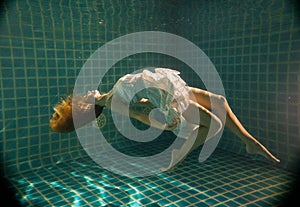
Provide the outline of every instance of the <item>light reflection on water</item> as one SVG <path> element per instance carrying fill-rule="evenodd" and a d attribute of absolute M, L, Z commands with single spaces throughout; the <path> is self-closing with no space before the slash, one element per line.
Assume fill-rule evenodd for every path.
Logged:
<path fill-rule="evenodd" d="M 294 174 L 265 164 L 252 161 L 248 159 L 243 159 L 223 151 L 217 150 L 213 158 L 200 166 L 194 158 L 198 155 L 196 151 L 187 159 L 187 163 L 170 172 L 163 173 L 153 176 L 138 178 L 131 178 L 125 177 L 109 172 L 97 165 L 88 157 L 78 159 L 71 161 L 63 160 L 54 166 L 41 168 L 17 175 L 10 179 L 13 185 L 18 189 L 19 193 L 18 197 L 25 206 L 34 206 L 38 207 L 51 206 L 124 206 L 149 206 L 153 207 L 162 206 L 195 206 L 195 203 L 207 206 L 211 206 L 219 202 L 218 197 L 221 203 L 228 198 L 219 193 L 220 189 L 224 193 L 232 195 L 228 201 L 244 205 L 250 202 L 254 204 L 265 203 L 274 204 L 282 199 L 290 190 L 288 186 L 294 181 Z M 231 158 L 231 162 L 227 161 Z"/>
<path fill-rule="evenodd" d="M 91 202 L 97 206 L 105 206 L 109 204 L 109 206 L 144 206 L 145 195 L 138 189 L 142 186 L 146 186 L 141 189 L 150 188 L 154 191 L 151 192 L 160 192 L 162 189 L 142 179 L 135 179 L 119 176 L 106 171 L 93 163 L 85 164 L 77 161 L 73 161 L 68 164 L 68 163 L 61 162 L 55 166 L 39 169 L 27 176 L 13 179 L 22 190 L 23 196 L 19 195 L 23 204 L 31 203 L 35 206 L 41 206 L 46 201 L 56 206 L 64 205 L 76 207 L 85 205 Z M 151 206 L 160 206 L 155 204 Z M 149 198 L 147 202 L 149 203 Z"/>

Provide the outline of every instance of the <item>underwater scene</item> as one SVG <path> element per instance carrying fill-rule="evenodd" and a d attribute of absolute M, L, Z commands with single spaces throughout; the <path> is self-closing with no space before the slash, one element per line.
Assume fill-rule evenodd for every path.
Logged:
<path fill-rule="evenodd" d="M 115 0 L 48 0 L 13 0 L 0 3 L 0 134 L 1 194 L 6 198 L 3 206 L 111 206 L 147 206 L 151 207 L 168 206 L 172 207 L 187 206 L 229 206 L 290 206 L 299 189 L 300 153 L 300 17 L 299 4 L 293 0 L 256 1 L 220 0 L 207 1 L 187 0 L 140 0 L 119 1 Z"/>

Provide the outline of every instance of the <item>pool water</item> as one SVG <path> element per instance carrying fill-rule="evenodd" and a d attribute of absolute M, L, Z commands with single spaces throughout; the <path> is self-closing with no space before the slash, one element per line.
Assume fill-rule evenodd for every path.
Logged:
<path fill-rule="evenodd" d="M 194 152 L 180 165 L 175 170 L 153 176 L 138 178 L 132 178 L 120 176 L 105 170 L 96 164 L 88 157 L 83 157 L 66 162 L 62 161 L 57 164 L 26 172 L 11 177 L 12 186 L 17 189 L 17 196 L 24 206 L 231 206 L 271 206 L 278 205 L 286 197 L 295 178 L 295 174 L 287 172 L 272 165 L 268 165 L 259 161 L 246 158 L 221 150 L 216 150 L 212 156 L 204 163 L 197 163 L 198 152 Z"/>
<path fill-rule="evenodd" d="M 275 206 L 280 204 L 292 190 L 299 169 L 300 135 L 300 85 L 300 26 L 298 6 L 295 1 L 286 0 L 270 1 L 242 1 L 234 0 L 228 1 L 214 0 L 210 1 L 146 0 L 137 1 L 97 0 L 11 0 L 0 5 L 0 167 L 11 189 L 23 206 L 206 206 Z M 77 78 L 84 64 L 97 49 L 109 42 L 124 35 L 145 31 L 157 31 L 177 35 L 193 43 L 206 54 L 214 65 L 222 82 L 230 106 L 247 130 L 282 161 L 277 164 L 270 163 L 262 157 L 247 154 L 243 143 L 226 129 L 216 149 L 206 162 L 198 163 L 199 149 L 193 152 L 177 167 L 172 171 L 146 177 L 130 178 L 115 174 L 99 166 L 85 152 L 75 132 L 66 134 L 54 133 L 49 128 L 49 120 L 53 111 L 53 106 L 72 92 Z M 126 57 L 111 67 L 100 82 L 99 89 L 104 92 L 109 91 L 120 77 L 146 67 L 164 67 L 179 70 L 187 85 L 205 89 L 202 79 L 185 63 L 171 56 L 157 53 L 140 53 Z M 108 111 L 104 110 L 100 121 L 100 129 L 109 143 L 121 152 L 133 156 L 149 156 L 162 151 L 172 142 L 168 133 L 164 133 L 160 138 L 148 143 L 141 143 L 122 137 L 115 126 Z M 198 61 L 200 57 L 191 53 L 191 57 Z M 140 123 L 135 123 L 137 128 L 144 129 Z"/>

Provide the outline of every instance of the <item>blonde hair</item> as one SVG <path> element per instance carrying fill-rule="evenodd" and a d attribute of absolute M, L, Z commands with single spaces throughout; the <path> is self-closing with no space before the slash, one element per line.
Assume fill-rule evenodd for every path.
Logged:
<path fill-rule="evenodd" d="M 100 115 L 102 113 L 103 107 L 98 105 L 91 104 L 86 102 L 84 97 L 77 96 L 73 98 L 69 95 L 66 99 L 62 99 L 62 100 L 59 104 L 55 105 L 53 109 L 55 111 L 51 117 L 49 125 L 52 131 L 66 133 L 74 131 L 75 129 L 74 123 L 73 116 L 76 116 L 76 127 L 80 127 L 90 122 Z"/>

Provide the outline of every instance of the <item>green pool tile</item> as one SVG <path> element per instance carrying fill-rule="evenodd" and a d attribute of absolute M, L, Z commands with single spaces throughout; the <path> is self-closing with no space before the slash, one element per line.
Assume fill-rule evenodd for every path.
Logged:
<path fill-rule="evenodd" d="M 170 204 L 170 201 L 166 199 L 162 199 L 157 202 L 159 206 L 176 206 L 174 204 Z"/>
<path fill-rule="evenodd" d="M 241 204 L 237 202 L 231 200 L 229 201 L 228 201 L 224 203 L 225 205 L 233 207 L 237 207 L 241 206 Z"/>
<path fill-rule="evenodd" d="M 163 174 L 159 176 L 152 176 L 151 179 L 147 178 L 129 179 L 106 171 L 88 159 L 79 159 L 70 163 L 66 162 L 47 168 L 42 168 L 34 172 L 28 172 L 11 179 L 12 184 L 24 195 L 26 199 L 22 198 L 23 203 L 30 202 L 41 202 L 45 199 L 50 203 L 56 204 L 63 198 L 62 205 L 65 201 L 73 203 L 75 199 L 83 205 L 87 205 L 91 203 L 120 205 L 144 203 L 154 204 L 155 203 L 162 206 L 172 206 L 171 203 L 180 207 L 180 203 L 211 205 L 219 205 L 229 206 L 238 204 L 243 205 L 259 202 L 260 203 L 275 203 L 280 201 L 288 190 L 287 182 L 293 182 L 293 175 L 282 174 L 281 170 L 274 171 L 273 175 L 265 173 L 266 167 L 256 165 L 254 161 L 248 161 L 249 165 L 252 165 L 252 170 L 247 170 L 247 174 L 251 179 L 252 185 L 247 182 L 242 185 L 234 185 L 226 191 L 219 192 L 218 187 L 223 184 L 229 185 L 235 183 L 236 178 L 227 177 L 224 182 L 222 179 L 227 173 L 223 171 L 218 171 L 218 167 L 222 169 L 225 166 L 232 169 L 239 169 L 239 163 L 242 159 L 236 160 L 235 163 L 227 163 L 226 160 L 216 165 L 216 161 L 220 155 L 230 157 L 231 155 L 219 150 L 217 150 L 211 161 L 216 166 L 209 171 L 201 171 L 202 165 L 198 163 L 197 168 L 199 172 L 207 175 L 210 177 L 219 177 L 218 180 L 212 179 L 211 184 L 208 189 L 201 186 L 201 179 L 193 179 L 193 176 L 188 177 L 185 170 L 178 174 L 174 171 L 167 174 Z M 198 153 L 194 153 L 187 158 L 187 164 L 193 164 Z M 267 179 L 267 180 L 282 176 L 286 179 L 274 179 L 274 182 L 262 184 L 262 180 Z M 165 179 L 170 181 L 176 177 L 176 181 L 165 183 Z M 187 184 L 178 186 L 184 179 Z M 240 170 L 241 178 L 247 179 Z M 262 176 L 255 177 L 260 171 Z M 270 165 L 269 169 L 273 169 Z M 189 171 L 196 170 L 194 168 Z M 214 173 L 215 170 L 218 174 Z M 148 182 L 152 183 L 147 185 Z"/>
<path fill-rule="evenodd" d="M 17 0 L 1 6 L 0 35 L 0 134 L 2 138 L 0 142 L 1 165 L 24 206 L 116 206 L 129 204 L 133 206 L 143 205 L 152 206 L 237 206 L 271 206 L 284 198 L 294 180 L 293 172 L 297 167 L 299 145 L 296 140 L 299 136 L 299 95 L 299 44 L 300 40 L 298 16 L 297 12 L 288 1 L 275 1 L 268 3 L 261 1 L 253 3 L 243 2 L 238 5 L 233 1 L 226 3 L 211 1 L 201 4 L 195 0 L 177 3 L 155 0 L 142 2 L 92 1 L 78 1 L 73 4 L 66 1 L 53 1 L 47 2 L 39 0 L 25 1 Z M 78 74 L 84 63 L 96 49 L 113 39 L 133 32 L 154 30 L 168 32 L 181 36 L 191 41 L 205 52 L 213 62 L 222 80 L 228 101 L 235 112 L 247 129 L 281 159 L 281 164 L 271 165 L 260 157 L 246 154 L 244 146 L 232 133 L 225 131 L 213 156 L 204 163 L 197 163 L 199 153 L 194 153 L 173 171 L 145 178 L 131 179 L 116 175 L 101 168 L 91 161 L 81 146 L 75 132 L 68 134 L 57 134 L 50 131 L 48 125 L 53 105 L 72 91 Z M 146 66 L 168 67 L 180 70 L 182 76 L 189 85 L 204 88 L 203 84 L 187 65 L 174 58 L 160 54 L 148 53 L 130 56 L 115 64 L 107 73 L 99 87 L 103 91 L 108 91 L 121 76 Z M 154 154 L 161 151 L 160 142 L 154 142 L 140 150 L 135 143 L 121 137 L 113 125 L 106 109 L 107 125 L 102 128 L 104 135 L 119 149 L 131 155 Z M 167 132 L 162 136 L 169 137 Z"/>

